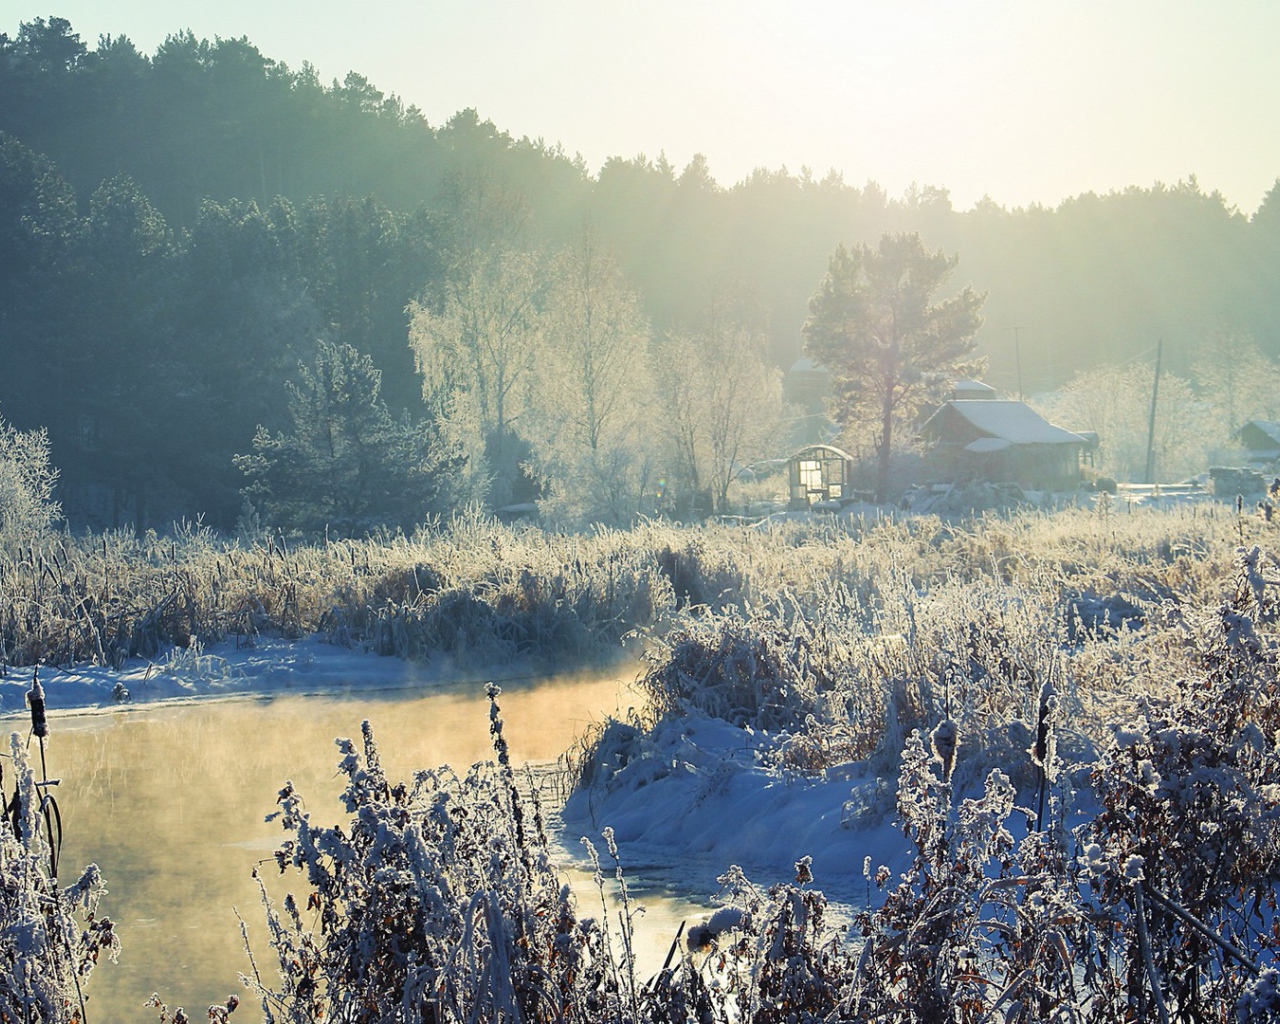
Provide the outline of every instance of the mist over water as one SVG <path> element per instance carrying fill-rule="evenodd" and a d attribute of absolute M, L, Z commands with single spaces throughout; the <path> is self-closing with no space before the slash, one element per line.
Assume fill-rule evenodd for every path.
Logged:
<path fill-rule="evenodd" d="M 389 780 L 408 779 L 416 769 L 449 764 L 461 773 L 477 761 L 491 759 L 487 700 L 479 683 L 427 692 L 287 697 L 124 710 L 106 715 L 50 716 L 49 775 L 62 780 L 56 791 L 66 832 L 59 877 L 66 885 L 92 860 L 100 864 L 110 891 L 100 910 L 115 921 L 124 946 L 119 964 L 101 963 L 88 985 L 90 1021 L 140 1020 L 145 999 L 156 991 L 172 1007 L 183 1005 L 194 1020 L 202 1017 L 205 1006 L 235 993 L 244 1000 L 236 1019 L 257 1020 L 260 1012 L 238 981 L 238 974 L 249 970 L 235 910 L 245 919 L 263 977 L 274 978 L 274 961 L 267 944 L 253 868 L 258 863 L 272 895 L 305 891 L 305 882 L 291 870 L 282 879 L 270 855 L 282 834 L 277 824 L 264 822 L 284 781 L 292 778 L 318 825 L 342 821 L 335 737 L 359 738 L 361 721 L 370 720 Z M 573 745 L 593 721 L 623 711 L 636 700 L 617 677 L 506 684 L 500 702 L 513 761 L 552 762 Z M 643 957 L 658 966 L 682 913 L 697 909 L 647 896 L 652 948 Z M 575 882 L 584 915 L 599 913 L 589 880 L 579 872 Z"/>

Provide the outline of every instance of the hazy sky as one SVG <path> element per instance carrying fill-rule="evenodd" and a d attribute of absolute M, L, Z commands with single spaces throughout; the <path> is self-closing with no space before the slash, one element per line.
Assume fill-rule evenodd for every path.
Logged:
<path fill-rule="evenodd" d="M 0 0 L 0 31 L 15 32 L 19 22 L 53 13 L 67 18 L 91 46 L 101 34 L 125 34 L 148 54 L 170 33 L 187 27 L 203 38 L 246 36 L 267 55 L 295 67 L 309 59 L 326 83 L 353 70 L 422 109 L 433 126 L 468 106 L 515 136 L 540 137 L 583 156 L 593 171 L 609 156 L 665 155 L 679 169 L 701 151 L 721 184 L 733 184 L 756 167 L 842 171 L 850 184 L 874 179 L 895 196 L 915 182 L 948 188 L 961 209 L 987 194 L 1003 205 L 1055 204 L 1066 195 L 1196 177 L 1249 214 L 1280 175 L 1280 0 L 635 0 L 363 0 L 49 0 Z"/>

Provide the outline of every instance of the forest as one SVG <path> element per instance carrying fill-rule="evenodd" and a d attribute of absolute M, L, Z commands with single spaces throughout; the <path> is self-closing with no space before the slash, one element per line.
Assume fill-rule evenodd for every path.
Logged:
<path fill-rule="evenodd" d="M 178 32 L 147 56 L 122 35 L 85 43 L 66 20 L 55 17 L 19 24 L 0 44 L 0 415 L 20 431 L 47 429 L 66 514 L 75 525 L 155 527 L 196 515 L 227 529 L 254 512 L 289 528 L 357 533 L 377 525 L 405 526 L 478 499 L 495 509 L 540 497 L 548 515 L 617 524 L 641 514 L 693 515 L 729 510 L 729 486 L 747 466 L 785 455 L 791 442 L 778 377 L 803 351 L 805 314 L 833 248 L 905 231 L 960 259 L 952 284 L 986 296 L 976 342 L 989 381 L 1010 395 L 1025 394 L 1065 418 L 1103 420 L 1114 438 L 1142 413 L 1155 344 L 1163 343 L 1169 416 L 1168 472 L 1202 472 L 1207 421 L 1222 445 L 1241 420 L 1270 416 L 1279 335 L 1280 191 L 1273 189 L 1257 211 L 1239 211 L 1189 177 L 1009 211 L 988 200 L 956 210 L 944 188 L 923 184 L 893 198 L 872 182 L 848 184 L 838 172 L 762 168 L 735 184 L 716 183 L 701 158 L 675 169 L 661 154 L 617 155 L 595 171 L 555 143 L 511 136 L 469 109 L 434 127 L 416 109 L 354 72 L 331 84 L 270 59 L 245 38 L 206 40 Z M 362 507 L 356 492 L 404 493 L 393 459 L 368 459 L 369 451 L 417 452 L 419 490 L 411 507 Z M 317 474 L 349 480 L 306 503 L 269 500 L 270 463 L 291 489 Z M 317 423 L 337 406 L 349 410 L 323 426 L 351 437 L 347 463 L 316 467 Z M 503 326 L 498 359 L 462 361 L 483 320 Z M 1089 401 L 1104 389 L 1131 397 L 1104 411 Z M 1121 476 L 1133 461 L 1120 452 L 1110 472 Z"/>

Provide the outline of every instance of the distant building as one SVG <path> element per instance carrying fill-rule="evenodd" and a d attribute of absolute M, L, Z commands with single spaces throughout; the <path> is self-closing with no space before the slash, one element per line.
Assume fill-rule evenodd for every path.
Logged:
<path fill-rule="evenodd" d="M 969 379 L 954 380 L 951 385 L 950 400 L 995 400 L 998 394 L 995 388 L 983 382 Z"/>
<path fill-rule="evenodd" d="M 920 434 L 930 449 L 928 457 L 934 470 L 952 481 L 1013 482 L 1042 489 L 1074 487 L 1079 483 L 1081 454 L 1090 446 L 1087 438 L 1051 424 L 1021 401 L 987 398 L 946 401 L 921 427 Z"/>
<path fill-rule="evenodd" d="M 783 379 L 784 401 L 795 409 L 797 417 L 791 438 L 793 444 L 807 444 L 823 442 L 832 438 L 837 430 L 827 414 L 827 403 L 833 392 L 833 379 L 830 370 L 808 357 L 797 359 L 787 371 Z"/>
<path fill-rule="evenodd" d="M 1251 465 L 1270 466 L 1280 461 L 1280 423 L 1260 420 L 1249 420 L 1236 433 L 1236 438 L 1247 452 L 1247 460 Z"/>

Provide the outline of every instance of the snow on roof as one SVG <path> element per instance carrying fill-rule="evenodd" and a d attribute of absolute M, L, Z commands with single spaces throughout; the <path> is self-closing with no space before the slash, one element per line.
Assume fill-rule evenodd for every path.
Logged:
<path fill-rule="evenodd" d="M 936 429 L 941 425 L 933 423 L 949 409 L 966 420 L 983 435 L 1004 440 L 1011 444 L 1083 444 L 1086 440 L 1079 435 L 1051 424 L 1023 402 L 1012 400 L 954 400 L 945 404 L 929 421 Z"/>
<path fill-rule="evenodd" d="M 986 395 L 993 396 L 997 393 L 995 388 L 981 381 L 970 379 L 960 379 L 952 382 L 952 393 L 959 395 Z"/>

